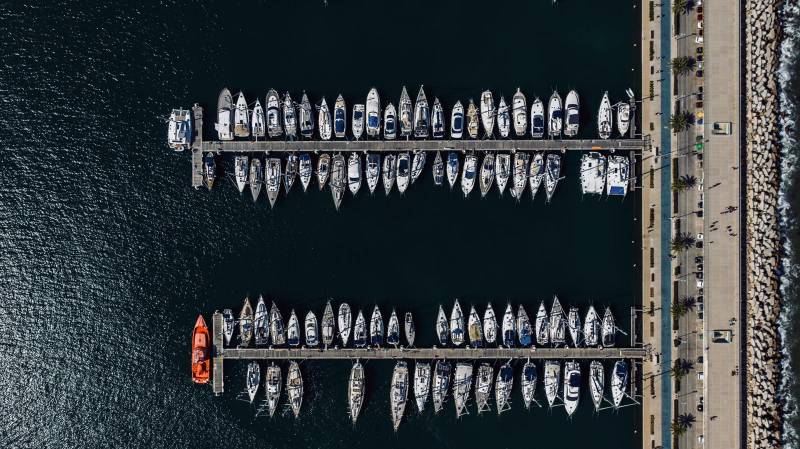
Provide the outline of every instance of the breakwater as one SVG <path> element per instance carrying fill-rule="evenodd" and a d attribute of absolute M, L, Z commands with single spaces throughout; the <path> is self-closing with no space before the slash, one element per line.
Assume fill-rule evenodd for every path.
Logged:
<path fill-rule="evenodd" d="M 778 323 L 782 303 L 779 291 L 780 255 L 781 244 L 779 230 L 780 140 L 779 133 L 777 71 L 780 58 L 778 52 L 781 30 L 778 16 L 781 2 L 765 0 L 748 0 L 745 5 L 745 105 L 746 123 L 746 260 L 747 264 L 746 363 L 746 394 L 747 448 L 774 448 L 782 445 L 782 420 L 779 393 L 781 370 L 781 345 Z"/>

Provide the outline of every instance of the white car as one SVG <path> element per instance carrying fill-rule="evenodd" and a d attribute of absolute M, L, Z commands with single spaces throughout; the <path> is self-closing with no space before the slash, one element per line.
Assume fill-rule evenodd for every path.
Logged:
<path fill-rule="evenodd" d="M 696 282 L 696 286 L 699 290 L 700 289 L 704 288 L 704 283 L 703 279 L 697 279 Z"/>
<path fill-rule="evenodd" d="M 703 36 L 698 36 L 700 35 L 696 36 L 695 41 L 696 44 L 703 44 Z"/>

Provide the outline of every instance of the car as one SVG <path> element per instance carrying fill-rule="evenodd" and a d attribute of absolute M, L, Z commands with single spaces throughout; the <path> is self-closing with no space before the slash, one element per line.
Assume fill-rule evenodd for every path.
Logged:
<path fill-rule="evenodd" d="M 697 20 L 699 21 L 703 21 L 704 18 L 702 12 L 698 12 L 697 16 Z"/>
<path fill-rule="evenodd" d="M 703 247 L 703 243 L 702 241 L 698 241 L 695 243 L 695 247 L 699 249 L 702 249 Z"/>
<path fill-rule="evenodd" d="M 696 304 L 697 315 L 697 319 L 702 321 L 704 318 L 704 306 L 702 302 Z"/>
<path fill-rule="evenodd" d="M 703 445 L 704 443 L 704 437 L 703 435 L 699 435 L 697 438 L 700 445 Z"/>
<path fill-rule="evenodd" d="M 703 240 L 703 233 L 698 233 L 696 239 L 699 241 Z"/>
<path fill-rule="evenodd" d="M 703 77 L 703 70 L 697 70 L 695 73 L 696 77 L 701 78 Z"/>
<path fill-rule="evenodd" d="M 697 411 L 702 413 L 703 411 L 704 405 L 702 403 L 698 403 L 700 404 L 697 404 Z"/>
<path fill-rule="evenodd" d="M 702 355 L 701 355 L 697 357 L 697 363 L 699 364 L 703 364 L 704 359 Z M 701 404 L 703 402 L 703 398 L 701 395 L 700 400 Z"/>
<path fill-rule="evenodd" d="M 703 381 L 704 379 L 704 373 L 702 372 L 698 372 L 697 374 L 697 378 L 699 381 Z"/>
<path fill-rule="evenodd" d="M 701 271 L 697 271 L 699 272 L 695 272 L 695 276 L 697 280 L 698 279 L 702 280 L 703 278 L 703 272 Z"/>
<path fill-rule="evenodd" d="M 701 272 L 702 274 L 703 270 L 703 265 L 702 263 L 698 263 L 697 265 L 696 263 L 696 271 Z"/>
<path fill-rule="evenodd" d="M 697 24 L 697 28 L 700 29 L 704 28 L 703 27 L 703 22 L 702 20 L 698 20 Z"/>
<path fill-rule="evenodd" d="M 702 210 L 703 208 L 703 201 L 699 201 L 697 204 L 698 209 Z"/>
<path fill-rule="evenodd" d="M 695 297 L 696 303 L 701 304 L 703 303 L 704 299 L 703 295 L 701 294 Z"/>
<path fill-rule="evenodd" d="M 696 286 L 699 290 L 699 288 L 703 288 L 704 284 L 704 283 L 703 279 L 697 279 L 696 282 Z"/>
<path fill-rule="evenodd" d="M 695 213 L 696 217 L 701 218 L 703 218 L 703 210 L 697 210 L 699 211 L 695 211 Z"/>
<path fill-rule="evenodd" d="M 696 57 L 696 60 L 699 61 L 703 61 L 703 56 L 702 54 L 698 54 Z"/>
<path fill-rule="evenodd" d="M 694 262 L 697 264 L 702 264 L 703 262 L 703 256 L 697 256 L 694 258 Z"/>
<path fill-rule="evenodd" d="M 697 44 L 703 44 L 703 37 L 702 35 L 698 35 L 697 37 L 696 35 L 695 42 Z"/>
<path fill-rule="evenodd" d="M 696 52 L 698 55 L 703 53 L 704 49 L 702 46 L 698 46 L 697 48 L 696 46 Z"/>

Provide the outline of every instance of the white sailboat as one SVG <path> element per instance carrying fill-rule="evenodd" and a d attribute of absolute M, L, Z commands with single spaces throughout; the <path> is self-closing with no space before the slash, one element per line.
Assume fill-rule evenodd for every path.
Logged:
<path fill-rule="evenodd" d="M 509 348 L 514 346 L 515 337 L 516 333 L 516 324 L 512 306 L 509 302 L 505 311 L 503 318 L 502 328 L 503 338 L 503 345 Z"/>
<path fill-rule="evenodd" d="M 250 162 L 250 169 L 249 174 L 248 183 L 250 187 L 252 197 L 254 202 L 257 202 L 258 197 L 264 183 L 264 171 L 261 166 L 261 161 L 257 158 L 253 158 Z"/>
<path fill-rule="evenodd" d="M 348 185 L 349 189 L 354 196 L 356 195 L 361 186 L 362 179 L 361 168 L 361 156 L 355 152 L 352 152 L 349 157 L 348 162 Z"/>
<path fill-rule="evenodd" d="M 598 413 L 602 404 L 605 378 L 604 380 L 604 368 L 601 362 L 595 360 L 590 363 L 590 375 L 589 379 L 590 387 L 590 391 L 595 410 Z"/>
<path fill-rule="evenodd" d="M 267 129 L 269 137 L 272 138 L 283 136 L 283 128 L 281 123 L 280 100 L 278 94 L 274 89 L 270 89 L 266 98 L 266 107 Z"/>
<path fill-rule="evenodd" d="M 472 99 L 470 99 L 467 109 L 466 118 L 466 127 L 468 134 L 471 139 L 475 139 L 478 137 L 479 129 L 479 120 L 477 108 L 474 103 Z"/>
<path fill-rule="evenodd" d="M 545 169 L 544 164 L 544 157 L 542 152 L 536 152 L 533 156 L 529 170 L 529 179 L 532 195 L 532 199 L 535 199 L 536 194 L 544 178 Z"/>
<path fill-rule="evenodd" d="M 517 332 L 519 344 L 523 347 L 532 346 L 533 340 L 532 334 L 533 332 L 530 320 L 522 304 L 520 303 L 517 314 Z"/>
<path fill-rule="evenodd" d="M 624 138 L 628 132 L 630 124 L 630 113 L 631 109 L 629 103 L 619 103 L 617 107 L 617 125 L 620 136 Z"/>
<path fill-rule="evenodd" d="M 287 330 L 287 342 L 289 346 L 296 347 L 300 345 L 300 328 L 299 321 L 293 308 L 290 313 L 290 317 L 288 321 Z"/>
<path fill-rule="evenodd" d="M 611 379 L 611 386 L 613 403 L 615 408 L 619 408 L 622 400 L 624 397 L 628 382 L 628 366 L 626 362 L 622 360 L 615 363 Z"/>
<path fill-rule="evenodd" d="M 491 151 L 485 154 L 481 167 L 480 188 L 482 197 L 485 197 L 493 183 L 495 175 L 495 155 Z"/>
<path fill-rule="evenodd" d="M 544 387 L 549 407 L 553 407 L 558 394 L 560 384 L 561 366 L 559 361 L 547 360 L 544 366 Z"/>
<path fill-rule="evenodd" d="M 432 173 L 435 186 L 442 186 L 444 179 L 444 170 L 445 172 L 444 163 L 441 155 L 441 151 L 437 150 L 436 154 L 432 168 Z"/>
<path fill-rule="evenodd" d="M 494 379 L 493 368 L 489 363 L 483 363 L 479 366 L 478 375 L 476 381 L 475 395 L 478 414 L 490 410 L 489 401 L 491 394 L 492 384 Z"/>
<path fill-rule="evenodd" d="M 527 131 L 527 108 L 525 95 L 518 88 L 512 99 L 512 114 L 515 132 L 516 136 L 520 137 L 525 135 Z"/>
<path fill-rule="evenodd" d="M 566 97 L 566 111 L 564 133 L 567 137 L 573 137 L 577 135 L 579 130 L 580 117 L 579 116 L 579 96 L 575 90 L 571 90 Z"/>
<path fill-rule="evenodd" d="M 339 335 L 341 339 L 343 347 L 347 347 L 351 331 L 351 325 L 352 321 L 351 310 L 349 304 L 345 302 L 340 304 L 338 311 L 338 320 Z"/>
<path fill-rule="evenodd" d="M 506 188 L 511 172 L 511 158 L 509 154 L 503 153 L 498 153 L 496 157 L 496 182 L 500 195 L 502 196 Z"/>
<path fill-rule="evenodd" d="M 454 403 L 456 410 L 456 414 L 457 418 L 465 414 L 468 414 L 467 407 L 467 403 L 471 390 L 472 383 L 473 367 L 471 363 L 463 363 L 463 362 L 456 365 L 455 379 L 453 387 Z"/>
<path fill-rule="evenodd" d="M 435 369 L 432 392 L 434 408 L 435 413 L 439 413 L 441 410 L 449 388 L 450 382 L 450 378 L 452 369 L 450 363 L 445 360 L 437 360 Z"/>
<path fill-rule="evenodd" d="M 332 130 L 331 115 L 325 98 L 323 96 L 319 109 L 318 123 L 319 129 L 319 133 L 322 140 L 331 140 Z"/>
<path fill-rule="evenodd" d="M 553 345 L 558 346 L 565 344 L 566 322 L 565 314 L 558 298 L 554 294 L 553 304 L 552 304 L 549 318 L 550 322 L 550 340 Z"/>
<path fill-rule="evenodd" d="M 260 367 L 257 361 L 251 361 L 248 365 L 246 377 L 246 390 L 251 404 L 254 400 L 260 384 Z"/>
<path fill-rule="evenodd" d="M 443 108 L 437 96 L 433 105 L 431 117 L 432 130 L 432 134 L 434 139 L 440 139 L 444 137 L 445 131 L 445 121 Z"/>
<path fill-rule="evenodd" d="M 355 347 L 362 347 L 366 346 L 367 342 L 367 330 L 366 321 L 361 310 L 359 310 L 355 323 L 353 330 L 353 339 Z"/>
<path fill-rule="evenodd" d="M 528 183 L 528 174 L 530 159 L 530 155 L 527 153 L 519 151 L 514 153 L 513 161 L 512 182 L 513 184 L 510 190 L 511 196 L 519 201 L 524 193 L 526 187 Z"/>
<path fill-rule="evenodd" d="M 408 138 L 414 130 L 413 106 L 405 86 L 403 86 L 399 104 L 399 112 L 400 136 Z"/>
<path fill-rule="evenodd" d="M 397 316 L 396 311 L 393 309 L 388 323 L 386 335 L 386 342 L 388 345 L 392 345 L 396 347 L 400 342 L 400 327 L 399 320 Z"/>
<path fill-rule="evenodd" d="M 397 185 L 399 191 L 402 196 L 410 184 L 411 174 L 411 159 L 408 152 L 401 152 L 398 157 L 396 177 Z"/>
<path fill-rule="evenodd" d="M 362 406 L 365 394 L 365 375 L 363 365 L 357 360 L 352 367 L 348 387 L 348 394 L 349 410 L 352 422 L 355 425 Z"/>
<path fill-rule="evenodd" d="M 288 91 L 284 95 L 284 99 L 282 105 L 282 111 L 285 130 L 287 137 L 292 138 L 296 137 L 297 127 L 297 120 L 295 106 Z"/>
<path fill-rule="evenodd" d="M 396 177 L 396 156 L 393 154 L 389 154 L 384 157 L 382 171 L 383 184 L 385 191 L 386 195 L 388 196 L 392 189 L 394 185 Z"/>
<path fill-rule="evenodd" d="M 578 362 L 574 361 L 569 361 L 565 363 L 564 376 L 564 389 L 563 398 L 566 412 L 570 417 L 577 408 L 579 402 L 581 379 L 580 366 Z"/>
<path fill-rule="evenodd" d="M 495 313 L 490 302 L 485 311 L 483 319 L 483 327 L 485 339 L 487 343 L 492 344 L 496 343 L 497 337 L 497 322 L 496 318 Z"/>
<path fill-rule="evenodd" d="M 404 319 L 404 330 L 407 343 L 409 347 L 413 347 L 415 338 L 415 332 L 416 332 L 414 323 L 413 318 L 412 312 L 406 312 Z"/>
<path fill-rule="evenodd" d="M 244 188 L 246 185 L 249 172 L 248 165 L 249 165 L 247 156 L 235 156 L 235 162 L 234 173 L 236 186 L 239 192 L 242 193 Z"/>
<path fill-rule="evenodd" d="M 552 153 L 547 154 L 545 172 L 545 187 L 547 203 L 551 201 L 558 183 L 560 180 L 561 160 L 560 155 Z"/>
<path fill-rule="evenodd" d="M 259 99 L 257 99 L 251 114 L 251 118 L 252 136 L 257 138 L 260 137 L 264 137 L 266 134 L 266 119 L 264 113 L 264 111 Z"/>
<path fill-rule="evenodd" d="M 582 154 L 581 161 L 580 177 L 582 194 L 600 195 L 605 191 L 606 171 L 606 158 L 598 152 L 590 152 Z"/>
<path fill-rule="evenodd" d="M 452 151 L 448 152 L 446 168 L 446 172 L 448 183 L 451 189 L 453 188 L 457 179 L 459 170 L 459 156 L 457 152 Z"/>
<path fill-rule="evenodd" d="M 381 167 L 380 162 L 380 154 L 376 153 L 367 153 L 365 174 L 370 194 L 373 194 L 377 186 L 381 176 L 380 169 Z"/>
<path fill-rule="evenodd" d="M 315 314 L 310 310 L 305 317 L 305 339 L 306 345 L 310 347 L 314 347 L 318 346 L 319 342 L 318 331 L 318 323 Z"/>
<path fill-rule="evenodd" d="M 426 161 L 426 151 L 419 150 L 415 150 L 413 154 L 413 158 L 410 175 L 410 182 L 413 184 L 419 177 L 423 172 Z"/>
<path fill-rule="evenodd" d="M 235 139 L 232 131 L 233 111 L 232 97 L 229 89 L 223 88 L 218 95 L 217 114 L 217 122 L 214 124 L 218 139 L 222 141 L 229 141 Z"/>
<path fill-rule="evenodd" d="M 252 306 L 248 297 L 246 297 L 239 315 L 239 326 L 240 346 L 247 347 L 253 338 L 254 329 L 254 322 Z"/>
<path fill-rule="evenodd" d="M 511 406 L 510 402 L 510 398 L 513 387 L 513 370 L 509 362 L 506 362 L 498 371 L 498 372 L 495 384 L 495 398 L 497 406 L 497 410 L 498 416 L 504 412 L 510 410 Z"/>
<path fill-rule="evenodd" d="M 321 323 L 322 343 L 327 347 L 333 343 L 335 336 L 335 321 L 333 309 L 331 302 L 328 299 L 323 313 Z"/>
<path fill-rule="evenodd" d="M 440 304 L 439 308 L 436 325 L 437 334 L 440 345 L 445 346 L 448 344 L 449 338 L 449 322 L 441 305 Z"/>
<path fill-rule="evenodd" d="M 346 175 L 347 169 L 344 158 L 341 154 L 337 154 L 333 157 L 333 161 L 331 169 L 330 182 L 330 187 L 336 210 L 338 210 L 342 201 L 347 183 Z"/>
<path fill-rule="evenodd" d="M 379 346 L 383 344 L 384 336 L 384 324 L 382 319 L 382 315 L 377 305 L 374 308 L 372 316 L 370 322 L 370 341 L 372 345 Z"/>
<path fill-rule="evenodd" d="M 414 394 L 419 413 L 422 413 L 425 407 L 430 392 L 431 380 L 431 365 L 427 362 L 420 362 L 415 362 L 414 381 Z"/>
<path fill-rule="evenodd" d="M 550 98 L 548 105 L 548 133 L 551 138 L 561 137 L 563 122 L 563 118 L 562 101 L 560 96 L 557 91 L 554 91 Z"/>
<path fill-rule="evenodd" d="M 630 160 L 628 157 L 619 155 L 611 155 L 608 159 L 608 168 L 606 172 L 606 191 L 609 196 L 618 196 L 625 197 L 630 183 Z"/>
<path fill-rule="evenodd" d="M 491 91 L 487 90 L 481 94 L 480 111 L 481 120 L 486 136 L 491 137 L 493 133 L 495 116 L 496 114 L 495 107 Z"/>
<path fill-rule="evenodd" d="M 264 301 L 263 296 L 259 295 L 253 320 L 254 338 L 256 346 L 260 346 L 267 345 L 269 341 L 269 313 L 266 305 Z"/>
<path fill-rule="evenodd" d="M 580 343 L 581 325 L 580 317 L 579 312 L 577 307 L 571 305 L 567 318 L 567 327 L 574 347 L 578 347 Z"/>
<path fill-rule="evenodd" d="M 601 101 L 598 113 L 598 132 L 601 139 L 609 139 L 613 130 L 613 118 L 611 105 L 608 97 L 608 93 L 605 92 Z"/>
<path fill-rule="evenodd" d="M 481 324 L 481 320 L 474 306 L 471 306 L 468 322 L 468 333 L 471 346 L 475 348 L 483 346 L 483 332 Z"/>
<path fill-rule="evenodd" d="M 270 310 L 270 333 L 273 345 L 278 346 L 286 344 L 286 331 L 280 311 L 274 301 L 272 303 Z"/>
<path fill-rule="evenodd" d="M 326 153 L 322 153 L 319 157 L 317 164 L 317 177 L 319 189 L 321 191 L 323 190 L 327 182 L 329 176 L 330 170 L 330 155 Z"/>
<path fill-rule="evenodd" d="M 302 153 L 299 157 L 299 168 L 298 172 L 302 188 L 305 193 L 310 183 L 313 172 L 311 157 L 308 153 Z"/>
<path fill-rule="evenodd" d="M 462 172 L 461 185 L 464 196 L 467 197 L 474 188 L 477 171 L 477 157 L 473 154 L 466 155 Z"/>
<path fill-rule="evenodd" d="M 454 346 L 461 346 L 464 342 L 465 327 L 464 322 L 465 322 L 463 313 L 457 298 L 456 300 L 450 316 L 450 328 L 451 340 Z"/>
<path fill-rule="evenodd" d="M 613 315 L 611 311 L 610 307 L 606 307 L 602 322 L 601 330 L 602 344 L 603 347 L 611 347 L 615 346 L 616 331 L 616 327 L 614 321 Z"/>
<path fill-rule="evenodd" d="M 423 86 L 421 86 L 416 99 L 414 111 L 414 137 L 423 139 L 428 137 L 429 119 L 430 112 L 426 96 L 424 92 Z"/>
<path fill-rule="evenodd" d="M 508 106 L 503 96 L 501 96 L 497 111 L 497 121 L 498 129 L 502 138 L 506 138 L 510 135 L 511 120 Z"/>
<path fill-rule="evenodd" d="M 587 347 L 594 347 L 598 345 L 600 336 L 600 319 L 594 307 L 590 306 L 585 318 L 583 329 L 584 341 Z"/>
<path fill-rule="evenodd" d="M 299 126 L 301 135 L 306 138 L 312 138 L 314 127 L 314 121 L 312 109 L 307 95 L 304 90 L 299 110 Z"/>
<path fill-rule="evenodd" d="M 250 137 L 250 125 L 246 100 L 242 92 L 239 92 L 234 115 L 234 135 L 237 137 Z"/>
<path fill-rule="evenodd" d="M 280 367 L 276 366 L 273 361 L 267 369 L 266 376 L 266 394 L 268 406 L 268 410 L 270 417 L 273 417 L 277 407 L 280 398 L 282 385 L 282 376 Z"/>
<path fill-rule="evenodd" d="M 289 402 L 295 418 L 299 416 L 303 395 L 303 382 L 301 372 L 298 363 L 291 360 L 287 378 L 287 386 L 286 386 Z"/>
<path fill-rule="evenodd" d="M 548 315 L 543 301 L 541 301 L 536 315 L 535 324 L 536 342 L 540 347 L 549 343 L 550 331 Z"/>
<path fill-rule="evenodd" d="M 534 397 L 536 388 L 537 378 L 537 372 L 536 365 L 528 359 L 523 367 L 522 377 L 521 378 L 523 398 L 524 404 L 526 409 L 530 409 L 531 404 L 535 401 Z"/>

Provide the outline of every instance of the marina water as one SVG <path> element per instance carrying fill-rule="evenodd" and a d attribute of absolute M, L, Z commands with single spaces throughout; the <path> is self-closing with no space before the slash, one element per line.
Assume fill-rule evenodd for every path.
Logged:
<path fill-rule="evenodd" d="M 368 311 L 377 303 L 387 317 L 392 307 L 415 313 L 418 346 L 434 344 L 434 319 L 439 303 L 449 309 L 455 297 L 481 308 L 490 300 L 498 312 L 509 301 L 525 304 L 529 313 L 557 293 L 563 304 L 613 306 L 619 327 L 629 332 L 628 312 L 639 298 L 637 191 L 623 200 L 581 198 L 578 180 L 579 153 L 565 155 L 565 177 L 549 206 L 527 195 L 519 204 L 492 191 L 485 199 L 433 186 L 429 169 L 404 195 L 346 196 L 340 213 L 335 213 L 329 192 L 295 190 L 271 211 L 265 199 L 256 204 L 225 181 L 211 191 L 190 189 L 188 155 L 167 151 L 165 118 L 171 108 L 199 102 L 211 110 L 221 87 L 244 91 L 250 102 L 273 87 L 297 96 L 305 89 L 315 103 L 325 94 L 330 103 L 341 92 L 351 105 L 376 85 L 385 101 L 397 102 L 403 83 L 414 93 L 420 83 L 448 107 L 487 88 L 509 100 L 518 86 L 531 98 L 574 88 L 581 94 L 582 137 L 596 136 L 595 110 L 605 89 L 618 102 L 629 86 L 640 96 L 639 11 L 632 2 L 512 2 L 495 4 L 473 1 L 380 3 L 370 2 L 183 2 L 168 0 L 147 5 L 83 1 L 54 6 L 24 1 L 1 6 L 0 75 L 3 169 L 0 178 L 0 276 L 3 286 L 0 348 L 1 447 L 359 447 L 525 447 L 641 447 L 641 410 L 634 406 L 593 416 L 585 364 L 580 407 L 570 421 L 562 409 L 523 411 L 517 366 L 511 413 L 476 416 L 475 411 L 457 421 L 450 398 L 442 415 L 418 414 L 410 401 L 399 433 L 392 432 L 387 399 L 392 362 L 366 362 L 367 397 L 357 426 L 353 429 L 346 411 L 347 362 L 302 363 L 306 392 L 300 417 L 254 418 L 254 408 L 236 397 L 244 387 L 244 364 L 226 363 L 226 394 L 220 398 L 189 380 L 189 334 L 197 314 L 240 305 L 245 295 L 275 298 L 285 314 L 293 307 L 302 315 L 311 307 L 319 316 L 328 297 Z M 540 382 L 537 400 L 545 400 Z"/>

